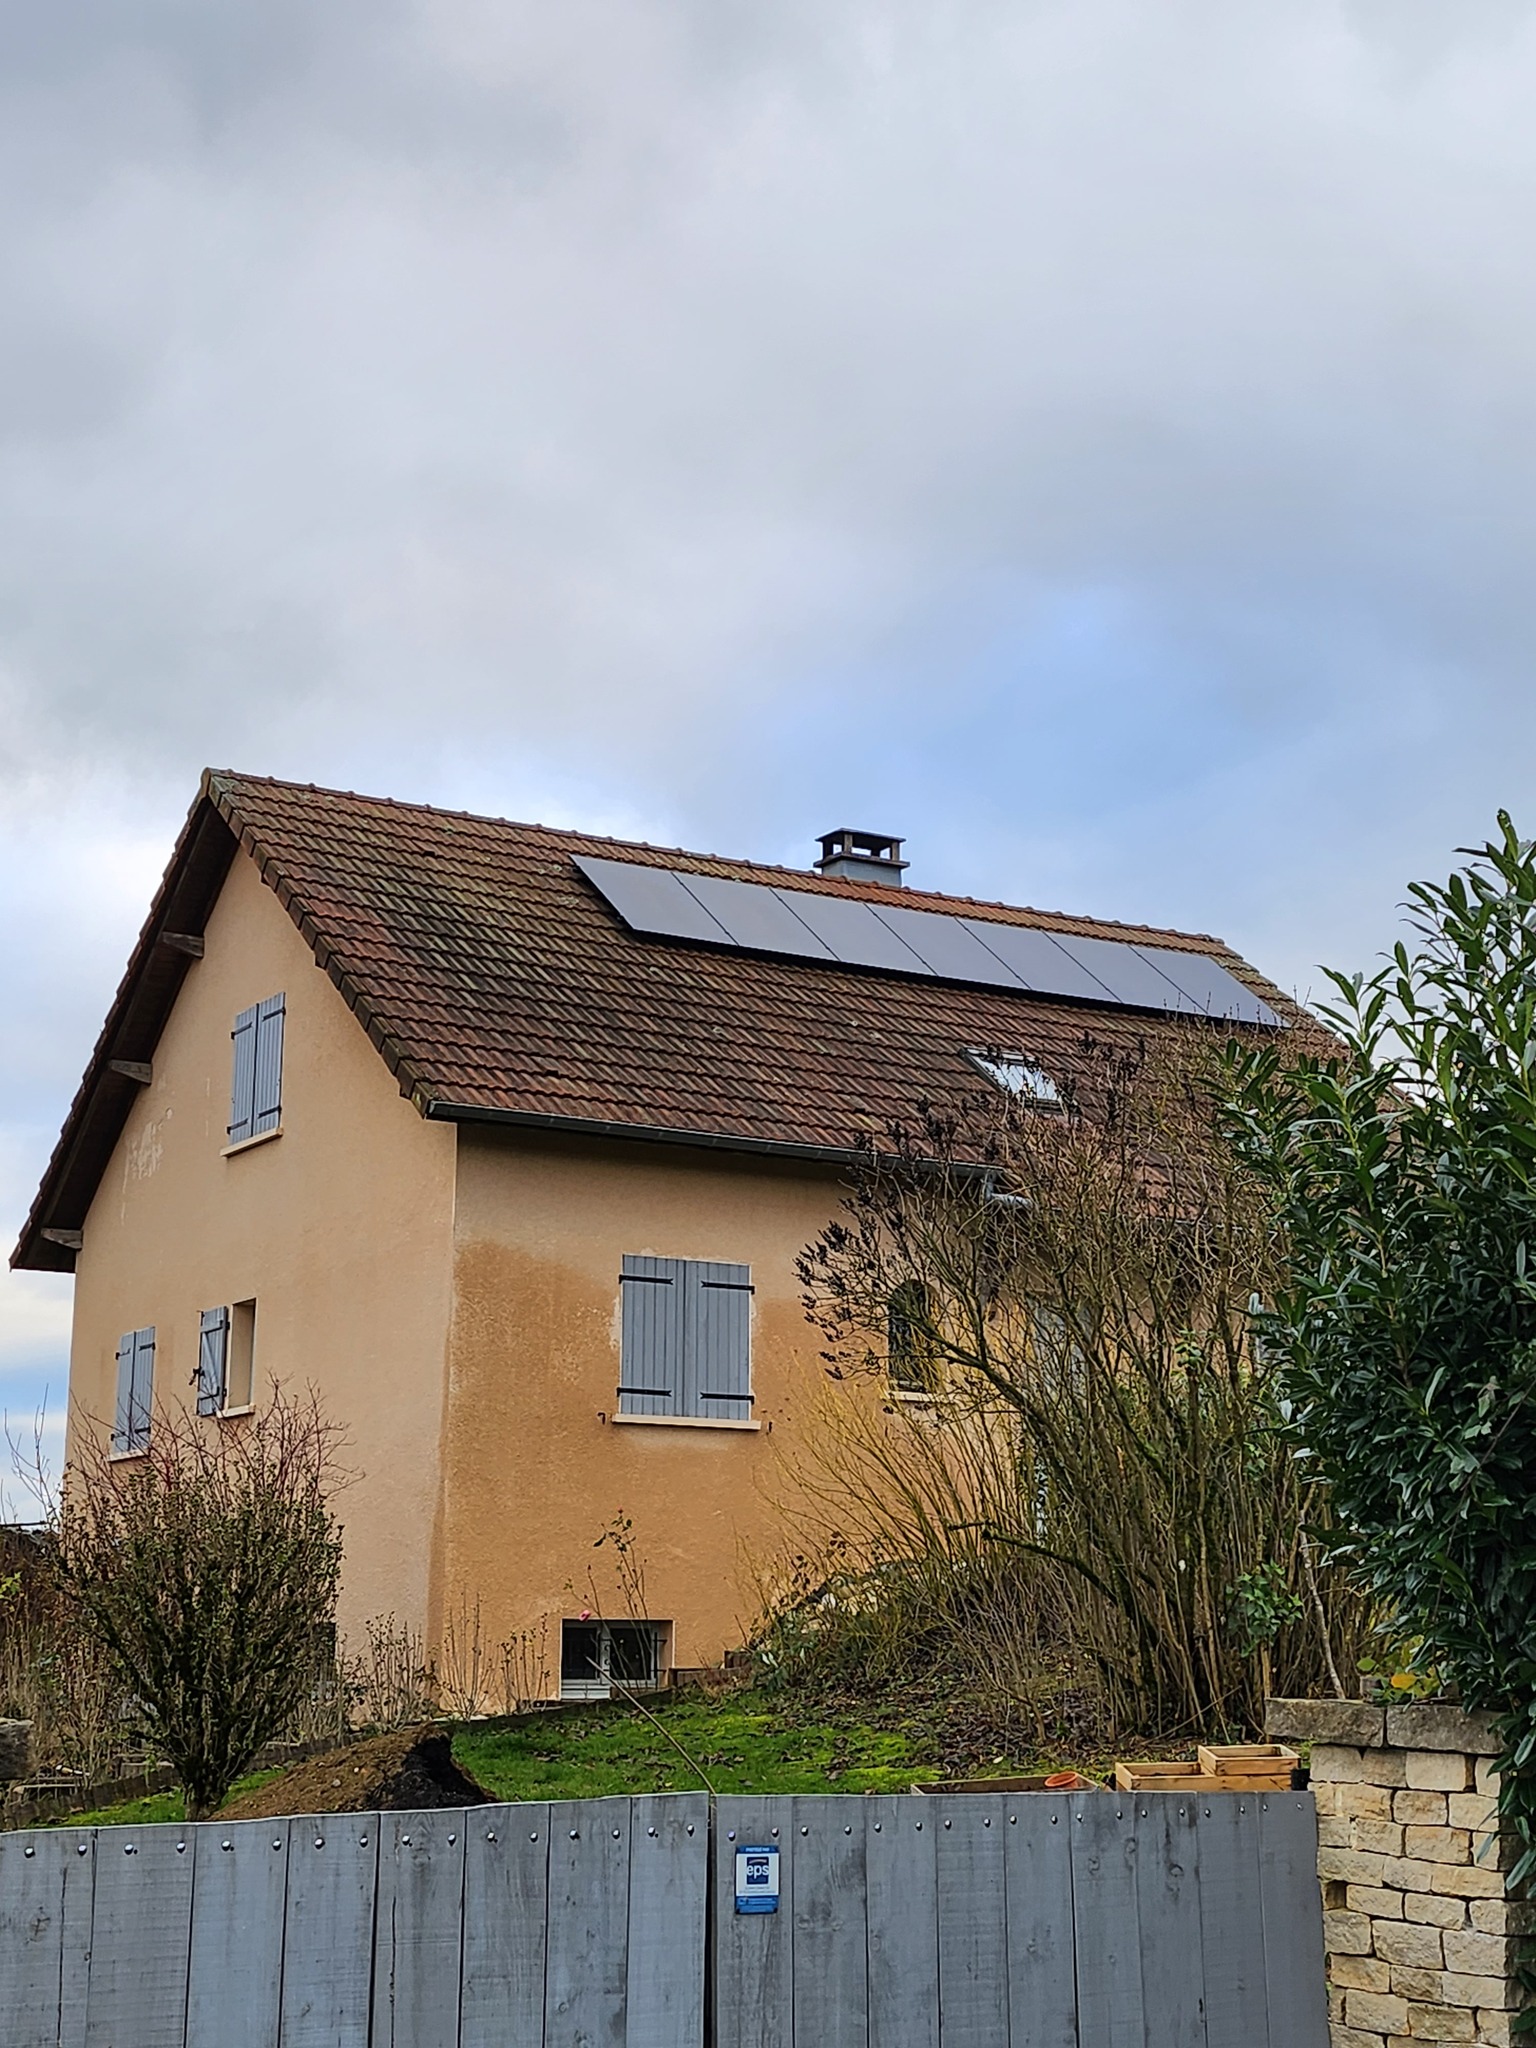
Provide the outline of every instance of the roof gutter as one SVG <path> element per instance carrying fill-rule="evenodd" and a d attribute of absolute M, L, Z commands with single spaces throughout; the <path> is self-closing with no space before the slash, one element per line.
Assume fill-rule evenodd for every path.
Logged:
<path fill-rule="evenodd" d="M 862 1148 L 809 1145 L 733 1134 L 514 1110 L 431 1099 L 422 1106 L 422 1114 L 430 1120 L 485 1124 L 555 1132 L 594 1139 L 622 1140 L 716 1150 L 796 1160 L 828 1166 L 853 1166 L 869 1156 Z"/>

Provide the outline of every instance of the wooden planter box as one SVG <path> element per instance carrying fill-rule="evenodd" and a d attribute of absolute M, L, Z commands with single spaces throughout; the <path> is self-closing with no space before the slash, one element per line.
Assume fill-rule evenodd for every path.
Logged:
<path fill-rule="evenodd" d="M 1295 1752 L 1277 1744 L 1218 1746 L 1200 1745 L 1196 1765 L 1187 1761 L 1121 1762 L 1116 1763 L 1115 1783 L 1123 1791 L 1220 1792 L 1250 1792 L 1291 1789 L 1291 1773 L 1300 1761 Z"/>
<path fill-rule="evenodd" d="M 1131 1763 L 1120 1761 L 1115 1765 L 1115 1782 L 1118 1789 L 1125 1791 L 1161 1791 L 1176 1792 L 1213 1789 L 1213 1779 L 1199 1772 L 1196 1766 L 1186 1761 L 1160 1761 Z"/>
<path fill-rule="evenodd" d="M 1231 1785 L 1233 1789 L 1256 1790 L 1290 1789 L 1292 1771 L 1300 1764 L 1297 1752 L 1277 1743 L 1219 1746 L 1201 1745 L 1197 1751 L 1202 1772 Z"/>

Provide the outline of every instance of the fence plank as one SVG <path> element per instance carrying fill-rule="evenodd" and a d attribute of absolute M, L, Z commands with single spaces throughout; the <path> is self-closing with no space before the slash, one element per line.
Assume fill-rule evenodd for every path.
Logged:
<path fill-rule="evenodd" d="M 380 1817 L 379 1813 L 295 1817 L 289 1824 L 288 1874 L 281 2001 L 281 2048 L 367 2048 Z"/>
<path fill-rule="evenodd" d="M 462 1808 L 381 1815 L 378 1893 L 375 1916 L 372 2048 L 458 2048 L 466 1818 Z"/>
<path fill-rule="evenodd" d="M 77 1857 L 77 1841 L 90 1839 L 62 1831 L 40 1830 L 0 1836 L 0 2029 L 0 2037 L 16 2048 L 56 2048 L 60 2038 L 65 1929 L 65 1899 L 71 1876 L 70 1864 L 91 1861 Z"/>
<path fill-rule="evenodd" d="M 709 1848 L 709 1795 L 700 1793 L 641 1797 L 631 1800 L 626 2019 L 625 2048 L 702 2048 L 704 2033 L 703 1955 L 705 1951 Z"/>
<path fill-rule="evenodd" d="M 1270 2040 L 1259 1873 L 1259 1835 L 1256 1799 L 1232 1794 L 1208 1794 L 1199 1798 L 1199 1872 L 1203 1952 L 1207 1962 L 1205 1999 L 1208 2048 L 1269 2048 Z"/>
<path fill-rule="evenodd" d="M 864 1815 L 851 1809 L 847 1796 L 822 1795 L 794 1797 L 790 1807 L 797 1868 L 793 1907 L 794 2030 L 796 2042 L 816 2041 L 818 2048 L 868 2048 L 869 2029 Z"/>
<path fill-rule="evenodd" d="M 1287 2048 L 1326 2048 L 1328 2038 L 1320 1889 L 1317 1882 L 1317 1832 L 1315 1803 L 1310 1793 L 1284 1792 L 1259 1797 L 1259 1868 L 1266 1986 L 1272 2041 Z"/>
<path fill-rule="evenodd" d="M 277 2048 L 279 2029 L 289 1822 L 265 1821 L 203 1824 L 192 1830 L 195 1839 L 186 2048 Z"/>
<path fill-rule="evenodd" d="M 1013 2048 L 1075 2048 L 1078 2040 L 1071 1869 L 1072 1800 L 1069 1794 L 1036 1793 L 1004 1799 L 1007 1810 L 1006 1863 L 1010 2040 Z"/>
<path fill-rule="evenodd" d="M 941 2039 L 944 2048 L 995 2048 L 1008 2041 L 1008 1948 L 1006 1886 L 1006 1806 L 1002 1795 L 930 1795 L 924 1805 L 935 1809 L 929 1824 L 937 1829 L 936 1845 Z"/>
<path fill-rule="evenodd" d="M 922 1824 L 928 1800 L 901 1794 L 864 1801 L 868 1944 L 869 2048 L 939 2048 L 937 1888 L 934 1823 Z"/>
<path fill-rule="evenodd" d="M 1140 1942 L 1135 1871 L 1135 1824 L 1128 1796 L 1111 1792 L 1078 1796 L 1072 1803 L 1072 1887 L 1080 2048 L 1145 2048 L 1145 2026 L 1141 1982 Z"/>
<path fill-rule="evenodd" d="M 767 1797 L 734 1796 L 717 1799 L 713 1842 L 715 1935 L 713 1992 L 716 2048 L 793 2048 L 793 1984 L 794 1834 L 782 1832 L 788 1823 L 789 1801 Z M 735 1911 L 734 1857 L 738 1846 L 780 1846 L 780 1904 L 776 1913 L 738 1915 Z"/>
<path fill-rule="evenodd" d="M 544 2037 L 546 1931 L 551 1808 L 545 1803 L 480 1807 L 467 1817 L 460 2048 L 542 2048 Z"/>
<path fill-rule="evenodd" d="M 81 1829 L 70 1834 L 74 1857 L 65 1856 L 63 1923 L 63 1956 L 59 2034 L 60 2048 L 84 2048 L 86 2026 L 96 1859 L 99 1847 L 95 1831 Z"/>
<path fill-rule="evenodd" d="M 550 1846 L 545 2018 L 545 2048 L 624 2048 L 627 1975 L 629 1800 L 611 1799 L 569 1803 L 560 1807 Z"/>
<path fill-rule="evenodd" d="M 94 1887 L 85 2034 L 86 2048 L 119 2048 L 130 2040 L 136 2048 L 184 2048 L 194 1853 L 189 1829 L 173 1824 L 115 1831 L 110 1842 L 98 1841 Z"/>
<path fill-rule="evenodd" d="M 1142 1993 L 1146 2018 L 1147 2048 L 1206 2048 L 1203 1945 L 1200 1912 L 1196 1797 L 1188 1793 L 1151 1793 L 1135 1798 L 1137 1851 L 1136 1875 L 1140 1941 Z"/>

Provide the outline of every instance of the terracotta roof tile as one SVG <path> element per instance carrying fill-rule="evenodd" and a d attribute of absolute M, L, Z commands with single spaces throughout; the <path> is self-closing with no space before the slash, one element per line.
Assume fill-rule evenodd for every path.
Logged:
<path fill-rule="evenodd" d="M 221 772 L 207 778 L 209 796 L 275 887 L 413 1098 L 436 1114 L 457 1110 L 694 1132 L 719 1140 L 844 1150 L 927 1095 L 942 1098 L 977 1084 L 964 1048 L 992 1045 L 1026 1053 L 1058 1073 L 1080 1061 L 1084 1036 L 1131 1041 L 1163 1025 L 1154 1015 L 835 965 L 768 957 L 636 936 L 574 867 L 574 854 L 593 854 L 843 897 L 890 902 L 889 885 L 822 878 L 814 874 Z M 1216 939 L 902 889 L 902 904 L 1066 933 L 1196 949 L 1218 957 L 1283 1014 L 1297 1015 L 1281 994 Z"/>
<path fill-rule="evenodd" d="M 189 963 L 186 952 L 160 944 L 161 933 L 201 933 L 239 842 L 252 857 L 407 1093 L 427 1115 L 491 1118 L 837 1156 L 910 1113 L 919 1097 L 945 1099 L 978 1086 L 966 1047 L 1017 1050 L 1063 1078 L 1085 1060 L 1085 1038 L 1129 1045 L 1171 1025 L 1162 1015 L 636 936 L 574 867 L 573 855 L 593 854 L 836 896 L 890 902 L 890 887 L 228 773 L 208 773 L 116 995 L 12 1260 L 15 1265 L 69 1270 L 75 1240 L 136 1091 L 117 1063 L 150 1059 Z M 1304 1014 L 1216 939 L 906 889 L 902 904 L 1056 932 L 1202 950 L 1221 960 L 1293 1024 Z"/>

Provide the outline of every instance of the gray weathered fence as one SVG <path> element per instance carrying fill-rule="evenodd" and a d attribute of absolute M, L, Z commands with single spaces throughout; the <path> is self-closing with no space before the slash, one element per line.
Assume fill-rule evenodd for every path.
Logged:
<path fill-rule="evenodd" d="M 47 1830 L 0 1836 L 0 2042 L 7 2048 L 703 2048 L 1159 2048 L 1327 2048 L 1315 1820 L 1309 1795 L 1038 1795 L 720 1798 L 691 1795 L 135 1829 Z M 778 1847 L 782 1890 L 777 1913 L 736 1914 L 734 1850 L 740 1843 Z"/>
<path fill-rule="evenodd" d="M 715 2048 L 1327 2048 L 1315 1809 L 1309 1793 L 1258 1796 L 1153 1794 L 721 1799 L 717 1802 L 713 1929 Z M 781 1844 L 781 1905 L 773 1916 L 735 1915 L 731 1849 L 745 1842 Z"/>

